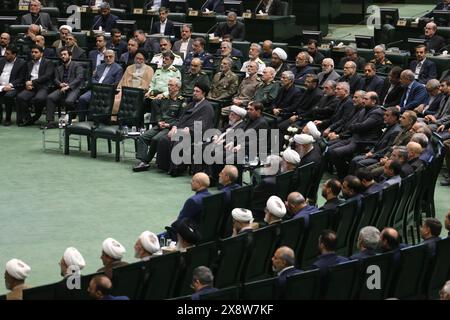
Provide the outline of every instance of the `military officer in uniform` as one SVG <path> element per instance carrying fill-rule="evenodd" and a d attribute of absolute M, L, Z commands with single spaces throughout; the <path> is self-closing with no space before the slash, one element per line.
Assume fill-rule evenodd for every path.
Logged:
<path fill-rule="evenodd" d="M 232 98 L 236 94 L 238 86 L 238 76 L 231 71 L 232 61 L 230 58 L 223 58 L 220 68 L 221 71 L 215 74 L 212 82 L 211 89 L 208 95 L 208 99 L 215 100 L 228 100 Z"/>
<path fill-rule="evenodd" d="M 262 74 L 263 71 L 266 66 L 265 62 L 260 59 L 259 56 L 261 52 L 262 49 L 260 45 L 256 43 L 251 43 L 248 55 L 249 56 L 249 60 L 245 62 L 244 63 L 241 69 L 242 72 L 247 72 L 247 65 L 252 61 L 256 62 L 258 65 L 258 74 Z"/>
<path fill-rule="evenodd" d="M 186 69 L 189 68 L 191 61 L 195 58 L 199 58 L 202 62 L 204 68 L 209 68 L 213 67 L 213 59 L 211 55 L 205 51 L 205 48 L 206 42 L 204 38 L 199 37 L 194 39 L 194 41 L 192 45 L 192 52 L 189 53 L 186 57 L 183 65 Z"/>
<path fill-rule="evenodd" d="M 152 102 L 151 122 L 156 124 L 152 128 L 139 137 L 137 144 L 137 158 L 141 162 L 132 169 L 135 172 L 145 171 L 149 169 L 151 161 L 156 153 L 157 147 L 160 139 L 167 134 L 178 119 L 182 111 L 186 106 L 185 99 L 180 95 L 181 85 L 181 81 L 177 78 L 170 78 L 168 85 L 168 96 L 160 99 L 154 99 Z"/>
<path fill-rule="evenodd" d="M 369 62 L 374 64 L 376 68 L 376 71 L 382 73 L 389 73 L 393 66 L 392 62 L 385 57 L 385 50 L 384 46 L 380 45 L 378 45 L 374 47 L 374 59 L 370 60 L 371 61 Z"/>
<path fill-rule="evenodd" d="M 198 58 L 192 59 L 190 67 L 188 72 L 184 72 L 182 75 L 182 81 L 181 94 L 185 97 L 192 96 L 195 83 L 202 82 L 210 86 L 210 81 L 209 77 L 206 72 L 202 71 L 202 61 Z"/>
<path fill-rule="evenodd" d="M 174 59 L 173 65 L 178 66 L 182 66 L 183 64 L 183 59 L 178 55 L 171 51 L 171 43 L 169 39 L 164 37 L 160 39 L 160 50 L 161 52 L 153 56 L 151 63 L 153 63 L 157 64 L 158 68 L 161 68 L 163 64 L 163 53 L 167 51 L 172 52 L 175 58 Z"/>
<path fill-rule="evenodd" d="M 277 96 L 280 88 L 279 84 L 274 79 L 276 74 L 275 70 L 271 67 L 266 67 L 263 71 L 260 84 L 256 90 L 255 94 L 253 98 L 254 101 L 262 103 L 264 107 L 264 111 L 270 111 L 272 103 Z"/>
<path fill-rule="evenodd" d="M 150 99 L 152 98 L 161 99 L 164 95 L 166 96 L 168 95 L 167 86 L 168 88 L 168 83 L 171 78 L 176 78 L 181 80 L 181 73 L 173 64 L 175 58 L 174 54 L 170 51 L 163 52 L 163 63 L 162 68 L 157 69 L 151 81 L 150 86 L 148 91 L 145 95 L 145 97 Z"/>
<path fill-rule="evenodd" d="M 233 64 L 232 65 L 232 70 L 234 71 L 238 71 L 241 69 L 242 65 L 240 59 L 237 57 L 232 56 L 232 46 L 231 42 L 223 41 L 221 44 L 220 50 L 221 54 L 220 59 L 215 60 L 214 64 L 214 68 L 217 69 L 219 68 L 223 59 L 227 57 L 231 59 L 232 59 Z"/>

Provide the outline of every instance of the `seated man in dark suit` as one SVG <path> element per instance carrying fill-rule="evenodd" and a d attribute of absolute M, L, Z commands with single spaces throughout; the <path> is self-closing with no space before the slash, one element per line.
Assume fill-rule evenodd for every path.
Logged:
<path fill-rule="evenodd" d="M 326 138 L 333 132 L 338 133 L 343 130 L 345 124 L 347 124 L 350 119 L 355 112 L 355 108 L 352 102 L 352 100 L 349 94 L 350 90 L 350 85 L 346 82 L 341 82 L 336 84 L 336 96 L 339 102 L 331 118 L 323 120 L 316 122 L 316 124 L 320 130 L 324 130 L 322 135 Z"/>
<path fill-rule="evenodd" d="M 407 247 L 407 245 L 401 242 L 401 236 L 396 229 L 387 227 L 382 230 L 380 236 L 380 241 L 379 252 L 383 253 L 394 251 L 394 264 L 397 265 L 400 261 L 400 249 Z"/>
<path fill-rule="evenodd" d="M 411 61 L 410 65 L 410 69 L 414 72 L 415 78 L 418 82 L 422 84 L 426 84 L 428 80 L 437 78 L 437 73 L 436 64 L 432 61 L 426 58 L 427 48 L 425 45 L 420 45 L 416 47 L 416 60 Z"/>
<path fill-rule="evenodd" d="M 105 61 L 105 57 L 104 57 L 106 49 L 106 40 L 104 35 L 97 35 L 96 38 L 96 49 L 90 51 L 88 55 L 88 59 L 91 60 L 93 70 L 96 70 L 97 67 Z"/>
<path fill-rule="evenodd" d="M 218 180 L 220 188 L 220 191 L 224 193 L 225 195 L 225 199 L 226 205 L 229 205 L 231 200 L 231 191 L 235 189 L 237 189 L 241 187 L 241 185 L 237 183 L 237 182 L 239 178 L 239 173 L 237 167 L 233 165 L 226 165 L 219 174 L 219 178 Z"/>
<path fill-rule="evenodd" d="M 73 59 L 86 59 L 86 54 L 85 50 L 79 47 L 77 43 L 77 41 L 74 35 L 70 33 L 69 33 L 66 38 L 66 46 L 58 49 L 57 50 L 56 54 L 59 59 L 63 49 L 68 49 L 71 53 L 72 60 Z"/>
<path fill-rule="evenodd" d="M 298 102 L 302 95 L 302 91 L 294 85 L 294 74 L 290 71 L 286 71 L 282 73 L 281 80 L 281 88 L 278 92 L 277 96 L 273 102 L 272 107 L 272 113 L 276 116 L 280 118 L 279 120 L 284 120 L 288 118 L 292 115 L 292 111 L 289 110 L 295 110 Z"/>
<path fill-rule="evenodd" d="M 381 191 L 384 187 L 385 186 L 381 183 L 377 183 L 374 178 L 374 175 L 369 169 L 365 168 L 361 168 L 356 171 L 356 176 L 360 179 L 362 186 L 364 189 L 363 195 L 365 196 L 374 193 Z"/>
<path fill-rule="evenodd" d="M 0 59 L 0 88 L 1 86 L 0 95 L 0 122 L 1 124 L 3 113 L 3 104 L 5 104 L 6 113 L 4 126 L 11 126 L 11 120 L 12 108 L 14 104 L 14 99 L 20 90 L 24 87 L 27 68 L 25 61 L 17 57 L 18 53 L 18 49 L 16 47 L 8 46 L 5 51 L 5 55 L 4 59 Z"/>
<path fill-rule="evenodd" d="M 414 171 L 416 171 L 422 167 L 423 167 L 424 163 L 420 158 L 420 156 L 422 153 L 423 149 L 421 145 L 419 143 L 410 141 L 407 145 L 408 157 L 408 163 L 413 167 Z"/>
<path fill-rule="evenodd" d="M 376 70 L 377 72 L 375 65 L 372 63 L 367 63 L 364 68 L 364 82 L 362 90 L 366 91 L 367 92 L 372 91 L 376 92 L 379 96 L 382 92 L 384 81 L 377 75 L 376 74 Z"/>
<path fill-rule="evenodd" d="M 123 71 L 122 67 L 117 63 L 115 61 L 115 52 L 110 49 L 104 51 L 104 58 L 105 62 L 99 65 L 96 69 L 92 78 L 92 83 L 97 83 L 108 84 L 116 86 L 120 81 L 122 77 Z M 79 121 L 84 121 L 91 98 L 91 91 L 88 91 L 80 96 L 78 103 L 77 110 L 80 110 L 79 117 Z"/>
<path fill-rule="evenodd" d="M 298 192 L 292 192 L 287 196 L 286 206 L 289 216 L 293 219 L 303 218 L 305 227 L 309 227 L 309 219 L 311 215 L 319 211 L 319 210 L 316 206 L 310 205 L 303 195 Z"/>
<path fill-rule="evenodd" d="M 400 79 L 401 72 L 404 71 L 399 66 L 394 66 L 389 72 L 387 77 L 384 82 L 382 90 L 380 96 L 380 104 L 386 108 L 399 105 L 401 98 L 404 93 L 405 89 L 401 84 Z"/>
<path fill-rule="evenodd" d="M 376 228 L 372 226 L 366 226 L 360 230 L 358 238 L 358 244 L 357 244 L 359 251 L 358 253 L 355 253 L 348 259 L 353 260 L 361 260 L 368 257 L 376 255 L 376 251 L 379 245 L 380 241 L 380 231 Z"/>
<path fill-rule="evenodd" d="M 111 31 L 111 39 L 107 42 L 106 47 L 106 48 L 114 50 L 116 52 L 116 56 L 115 54 L 117 61 L 121 56 L 121 55 L 127 52 L 127 42 L 123 40 L 122 39 L 122 34 L 120 30 L 115 28 L 114 27 Z"/>
<path fill-rule="evenodd" d="M 322 186 L 322 191 L 321 193 L 322 197 L 326 199 L 326 201 L 323 206 L 318 209 L 320 210 L 330 210 L 335 213 L 337 209 L 337 206 L 343 203 L 343 200 L 338 198 L 338 197 L 341 192 L 341 183 L 336 179 L 330 179 L 326 181 L 325 181 L 323 185 Z"/>
<path fill-rule="evenodd" d="M 120 56 L 119 62 L 126 65 L 127 66 L 134 64 L 134 59 L 139 47 L 137 40 L 133 38 L 132 38 L 128 40 L 127 51 Z"/>
<path fill-rule="evenodd" d="M 29 5 L 29 9 L 30 13 L 23 15 L 21 19 L 21 25 L 28 25 L 35 24 L 40 25 L 43 29 L 51 31 L 56 31 L 56 28 L 52 24 L 51 18 L 49 14 L 45 12 L 41 12 L 41 2 L 37 0 L 31 0 Z"/>
<path fill-rule="evenodd" d="M 323 95 L 317 104 L 311 109 L 311 114 L 312 112 L 311 118 L 313 119 L 316 126 L 320 126 L 324 121 L 329 121 L 333 114 L 337 108 L 339 101 L 336 97 L 336 91 L 335 93 L 336 86 L 336 82 L 332 80 L 327 80 L 323 86 Z"/>
<path fill-rule="evenodd" d="M 310 65 L 310 60 L 311 58 L 308 52 L 303 51 L 298 53 L 297 58 L 296 56 L 295 66 L 291 68 L 291 70 L 294 74 L 295 78 L 295 83 L 303 85 L 305 83 L 306 77 L 309 74 L 315 74 L 314 70 Z"/>
<path fill-rule="evenodd" d="M 310 56 L 312 59 L 312 63 L 316 65 L 321 65 L 324 58 L 325 58 L 323 54 L 318 50 L 319 45 L 318 41 L 314 39 L 310 39 L 307 43 L 307 51 Z"/>
<path fill-rule="evenodd" d="M 160 34 L 164 35 L 169 36 L 175 35 L 174 26 L 173 22 L 168 19 L 169 10 L 168 9 L 164 7 L 160 7 L 159 10 L 159 21 L 155 22 L 152 27 L 151 31 L 151 34 Z"/>
<path fill-rule="evenodd" d="M 107 276 L 103 275 L 96 275 L 89 281 L 88 291 L 91 298 L 97 300 L 129 300 L 128 296 L 115 296 L 111 295 L 112 291 L 112 282 Z"/>
<path fill-rule="evenodd" d="M 350 61 L 354 62 L 357 70 L 363 70 L 364 66 L 366 62 L 364 58 L 358 56 L 356 48 L 349 46 L 348 45 L 345 49 L 345 57 L 343 57 L 340 61 L 338 65 L 338 68 L 343 69 L 346 63 Z"/>
<path fill-rule="evenodd" d="M 436 242 L 441 240 L 440 235 L 442 228 L 442 224 L 438 219 L 434 218 L 425 218 L 420 229 L 421 238 L 425 241 L 421 242 L 424 243 L 428 246 L 428 253 L 429 257 L 434 257 L 436 253 Z"/>
<path fill-rule="evenodd" d="M 286 284 L 287 278 L 291 276 L 303 272 L 295 267 L 296 260 L 294 251 L 290 247 L 284 246 L 277 248 L 272 259 L 272 269 L 278 277 L 277 286 L 279 299 L 284 299 L 285 297 Z"/>
<path fill-rule="evenodd" d="M 238 21 L 237 22 L 237 17 L 236 13 L 232 12 L 229 12 L 227 16 L 227 21 L 225 22 L 219 23 L 214 33 L 216 37 L 222 38 L 225 35 L 230 34 L 235 40 L 242 41 L 245 39 L 245 27 L 243 23 Z"/>
<path fill-rule="evenodd" d="M 38 48 L 39 47 L 43 48 L 43 57 L 46 58 L 54 58 L 56 57 L 55 52 L 56 51 L 52 48 L 45 47 L 45 40 L 44 36 L 40 35 L 37 35 L 35 39 L 35 44 Z"/>
<path fill-rule="evenodd" d="M 210 11 L 212 11 L 219 14 L 224 14 L 225 11 L 224 6 L 223 0 L 207 0 L 207 1 L 202 7 L 203 9 L 207 9 Z M 194 9 L 196 9 L 195 7 Z"/>
<path fill-rule="evenodd" d="M 211 293 L 218 291 L 219 290 L 213 287 L 214 279 L 214 275 L 208 267 L 203 266 L 199 266 L 194 269 L 192 279 L 192 283 L 191 287 L 194 289 L 195 293 L 191 297 L 192 300 L 201 300 L 201 295 Z"/>
<path fill-rule="evenodd" d="M 320 255 L 316 261 L 312 264 L 312 269 L 319 269 L 322 277 L 327 275 L 329 267 L 340 263 L 348 261 L 348 258 L 340 256 L 335 253 L 335 249 L 337 244 L 337 237 L 335 232 L 330 230 L 324 230 L 321 234 L 319 238 L 319 247 Z"/>
<path fill-rule="evenodd" d="M 424 103 L 415 108 L 413 111 L 417 113 L 418 117 L 425 117 L 428 115 L 434 115 L 438 112 L 440 104 L 445 95 L 444 93 L 440 91 L 440 84 L 439 80 L 435 79 L 430 79 L 425 86 L 429 97 L 427 103 Z"/>
<path fill-rule="evenodd" d="M 43 108 L 45 105 L 48 93 L 48 90 L 53 81 L 54 75 L 54 66 L 52 62 L 44 58 L 43 57 L 43 48 L 37 47 L 38 46 L 31 48 L 32 61 L 28 62 L 28 66 L 25 81 L 25 89 L 19 93 L 16 100 L 17 104 L 17 124 L 20 126 L 31 125 L 40 118 Z M 36 114 L 32 118 L 30 112 L 30 103 L 34 104 Z"/>
<path fill-rule="evenodd" d="M 362 183 L 358 177 L 352 175 L 348 175 L 343 179 L 342 188 L 342 197 L 347 201 L 345 202 L 352 201 L 357 201 L 358 203 L 358 211 L 361 207 L 361 202 L 363 195 L 362 193 L 363 189 Z"/>
<path fill-rule="evenodd" d="M 446 42 L 444 38 L 436 34 L 437 30 L 437 26 L 434 22 L 430 22 L 426 24 L 425 29 L 425 34 L 420 37 L 426 39 L 425 43 L 428 51 L 432 52 L 432 53 L 436 52 L 436 53 L 440 51 L 446 44 Z"/>
<path fill-rule="evenodd" d="M 408 69 L 401 72 L 400 81 L 402 85 L 405 89 L 405 91 L 400 101 L 400 104 L 396 107 L 400 108 L 401 113 L 407 110 L 413 110 L 420 105 L 426 103 L 428 98 L 428 94 L 424 86 L 415 80 L 415 75 L 413 71 Z"/>
<path fill-rule="evenodd" d="M 364 81 L 362 77 L 358 74 L 357 73 L 356 64 L 352 61 L 347 61 L 343 67 L 343 75 L 336 81 L 339 82 L 348 82 L 350 87 L 350 94 L 352 94 L 359 90 L 363 90 L 362 89 L 364 85 Z"/>
<path fill-rule="evenodd" d="M 115 28 L 116 23 L 119 18 L 115 15 L 111 14 L 111 8 L 109 3 L 105 2 L 103 2 L 99 7 L 101 15 L 97 15 L 94 17 L 93 24 L 91 29 L 94 30 L 100 30 L 100 27 L 103 31 L 107 32 L 111 32 L 112 29 Z"/>
<path fill-rule="evenodd" d="M 192 53 L 192 45 L 194 40 L 191 38 L 192 32 L 192 25 L 186 24 L 184 24 L 181 29 L 181 39 L 176 41 L 173 46 L 172 50 L 176 53 L 181 55 L 184 59 L 191 51 Z"/>
<path fill-rule="evenodd" d="M 280 0 L 271 0 L 273 1 L 268 0 L 264 0 L 259 3 L 259 4 L 254 10 L 257 14 L 261 12 L 266 14 L 269 15 L 282 15 L 282 11 L 281 2 Z"/>

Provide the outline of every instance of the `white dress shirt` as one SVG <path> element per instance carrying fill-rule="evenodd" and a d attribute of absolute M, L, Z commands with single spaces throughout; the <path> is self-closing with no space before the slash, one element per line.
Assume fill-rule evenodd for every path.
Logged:
<path fill-rule="evenodd" d="M 165 33 L 166 26 L 167 22 L 167 18 L 164 22 L 160 22 L 160 33 L 163 34 Z"/>
<path fill-rule="evenodd" d="M 111 65 L 107 65 L 105 68 L 105 69 L 99 81 L 99 83 L 103 83 L 103 82 L 105 78 L 109 72 L 111 67 Z"/>
<path fill-rule="evenodd" d="M 3 69 L 3 71 L 0 76 L 0 85 L 4 86 L 10 84 L 10 77 L 12 69 L 14 65 L 15 59 L 14 61 L 10 63 L 5 61 L 5 65 Z"/>
<path fill-rule="evenodd" d="M 32 81 L 38 78 L 39 76 L 39 71 L 40 65 L 42 58 L 33 64 L 33 66 L 31 72 L 31 78 L 30 80 Z"/>

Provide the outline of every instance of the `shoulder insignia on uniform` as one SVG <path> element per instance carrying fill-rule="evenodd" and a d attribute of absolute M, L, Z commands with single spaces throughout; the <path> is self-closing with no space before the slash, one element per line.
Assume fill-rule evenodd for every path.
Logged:
<path fill-rule="evenodd" d="M 178 69 L 172 65 L 173 66 L 171 66 L 167 69 L 171 71 L 175 71 Z"/>

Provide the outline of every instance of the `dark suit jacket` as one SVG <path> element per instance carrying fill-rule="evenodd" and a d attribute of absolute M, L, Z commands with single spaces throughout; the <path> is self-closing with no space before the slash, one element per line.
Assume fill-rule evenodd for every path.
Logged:
<path fill-rule="evenodd" d="M 311 215 L 319 211 L 319 210 L 316 206 L 308 205 L 304 207 L 293 216 L 292 219 L 294 219 L 303 218 L 305 227 L 308 228 L 309 224 L 309 220 L 310 216 Z"/>
<path fill-rule="evenodd" d="M 327 274 L 328 273 L 328 269 L 329 267 L 343 262 L 347 262 L 348 258 L 341 256 L 339 256 L 335 253 L 327 253 L 325 254 L 321 254 L 315 262 L 313 263 L 312 268 L 315 269 L 320 269 L 320 272 L 322 276 Z"/>
<path fill-rule="evenodd" d="M 298 102 L 296 110 L 297 114 L 308 119 L 312 117 L 313 113 L 313 107 L 319 102 L 323 95 L 323 94 L 322 90 L 317 87 L 314 89 L 310 90 L 306 90 L 303 94 L 301 98 Z"/>
<path fill-rule="evenodd" d="M 15 90 L 18 90 L 24 87 L 25 82 L 25 78 L 27 71 L 27 66 L 25 61 L 19 58 L 16 58 L 13 67 L 11 71 L 9 82 L 10 83 L 12 84 Z M 0 62 L 0 74 L 2 73 L 6 63 L 6 59 L 1 59 Z"/>
<path fill-rule="evenodd" d="M 425 43 L 429 51 L 434 50 L 435 52 L 439 52 L 446 44 L 446 40 L 442 37 L 436 34 L 430 38 L 425 38 L 427 37 L 423 36 L 420 37 L 426 39 L 426 41 Z"/>
<path fill-rule="evenodd" d="M 40 11 L 38 20 L 36 20 L 34 24 L 41 25 L 44 29 L 52 31 L 56 31 L 56 29 L 52 24 L 51 18 L 49 14 L 45 12 L 41 12 Z M 21 24 L 24 25 L 31 25 L 33 20 L 32 17 L 31 12 L 27 14 L 23 15 L 21 19 Z"/>
<path fill-rule="evenodd" d="M 403 112 L 406 110 L 412 110 L 421 104 L 427 103 L 426 102 L 428 98 L 428 94 L 424 86 L 419 83 L 415 80 L 412 84 L 410 92 L 407 100 L 405 106 L 404 104 L 408 90 L 408 88 L 405 88 L 405 90 L 400 102 L 401 112 Z"/>
<path fill-rule="evenodd" d="M 191 103 L 184 111 L 176 125 L 180 130 L 186 127 L 190 129 L 191 134 L 193 134 L 194 126 L 194 122 L 201 121 L 202 123 L 202 129 L 205 130 L 209 129 L 213 127 L 214 113 L 213 108 L 211 104 L 208 100 L 204 99 L 200 104 L 194 107 L 195 103 Z"/>
<path fill-rule="evenodd" d="M 123 71 L 122 67 L 117 63 L 112 63 L 109 71 L 102 83 L 104 84 L 108 84 L 117 85 L 120 81 L 122 77 Z M 92 79 L 92 83 L 98 83 L 102 76 L 105 69 L 107 65 L 105 63 L 101 63 L 97 68 Z"/>
<path fill-rule="evenodd" d="M 320 87 L 321 86 L 328 80 L 333 80 L 335 81 L 341 77 L 335 70 L 330 71 L 332 72 L 327 73 L 321 72 L 318 75 L 318 79 Z"/>
<path fill-rule="evenodd" d="M 337 210 L 337 206 L 343 203 L 344 202 L 343 200 L 338 198 L 334 198 L 334 199 L 329 200 L 325 202 L 323 206 L 318 209 L 321 210 L 330 210 L 334 212 L 338 211 Z"/>
<path fill-rule="evenodd" d="M 344 127 L 344 126 L 349 120 L 355 112 L 355 108 L 353 104 L 352 100 L 349 96 L 344 99 L 340 101 L 333 115 L 329 121 L 324 122 L 325 128 L 329 126 L 330 130 L 339 133 Z"/>
<path fill-rule="evenodd" d="M 260 10 L 269 15 L 282 15 L 282 11 L 281 2 L 280 0 L 273 0 L 271 5 L 270 6 L 268 11 L 266 13 L 265 8 L 265 6 L 261 1 L 260 5 L 255 8 L 255 12 L 258 13 Z"/>
<path fill-rule="evenodd" d="M 72 49 L 72 59 L 85 59 L 86 57 L 86 52 L 82 48 L 75 46 Z M 63 48 L 59 48 L 58 50 L 57 48 L 57 57 L 61 56 L 60 55 L 60 53 Z"/>
<path fill-rule="evenodd" d="M 42 88 L 49 88 L 53 82 L 54 73 L 55 67 L 54 69 L 54 64 L 50 61 L 44 58 L 42 58 L 41 62 L 39 67 L 38 78 L 32 81 L 34 87 L 38 90 Z M 31 72 L 34 64 L 31 60 L 27 65 L 27 72 L 26 76 L 25 81 L 31 80 Z"/>
<path fill-rule="evenodd" d="M 274 101 L 273 100 L 272 108 L 279 108 L 283 109 L 283 111 L 295 110 L 298 102 L 301 99 L 302 93 L 299 88 L 295 87 L 295 85 L 291 85 L 287 90 L 283 87 L 279 90 L 278 94 Z"/>
<path fill-rule="evenodd" d="M 121 40 L 118 45 L 113 45 L 111 41 L 108 41 L 106 47 L 108 48 L 106 49 L 111 49 L 115 51 L 116 53 L 116 61 L 118 61 L 119 60 L 121 55 L 127 52 L 127 44 L 125 41 Z"/>
<path fill-rule="evenodd" d="M 424 117 L 426 115 L 433 115 L 437 113 L 439 109 L 440 104 L 443 98 L 444 98 L 444 94 L 443 93 L 439 93 L 434 99 L 431 103 L 431 105 L 428 101 L 429 106 L 427 110 L 423 113 Z M 431 97 L 428 98 L 431 99 Z"/>
<path fill-rule="evenodd" d="M 71 91 L 80 89 L 84 81 L 84 70 L 82 66 L 77 63 L 73 61 L 71 61 L 69 65 L 68 82 Z M 57 67 L 55 71 L 55 83 L 58 88 L 59 88 L 59 86 L 63 81 L 64 70 L 64 66 L 62 65 L 58 67 Z"/>
<path fill-rule="evenodd" d="M 91 60 L 92 64 L 92 68 L 95 70 L 97 62 L 97 57 L 99 53 L 100 52 L 96 49 L 92 50 L 91 50 L 88 55 L 88 59 Z M 103 60 L 104 61 L 100 63 L 102 63 L 105 61 Z"/>
<path fill-rule="evenodd" d="M 320 148 L 316 146 L 314 146 L 314 148 L 308 153 L 302 157 L 299 166 L 302 166 L 311 163 L 311 162 L 314 163 L 314 167 L 317 168 L 320 166 L 322 155 Z"/>
<path fill-rule="evenodd" d="M 200 221 L 202 211 L 203 207 L 203 198 L 212 194 L 206 189 L 198 192 L 194 195 L 187 199 L 182 208 L 177 218 L 178 221 L 180 221 L 184 218 L 189 218 L 193 220 L 197 225 Z"/>
<path fill-rule="evenodd" d="M 284 298 L 286 294 L 286 286 L 287 278 L 294 275 L 302 272 L 303 271 L 293 267 L 290 268 L 281 272 L 278 276 L 278 280 L 277 284 L 278 292 L 279 299 L 284 299 Z"/>
<path fill-rule="evenodd" d="M 379 106 L 375 106 L 365 111 L 364 118 L 362 122 L 354 123 L 349 126 L 349 130 L 352 132 L 352 140 L 360 144 L 374 144 L 379 138 L 381 134 L 381 130 L 384 125 L 383 118 L 384 112 Z"/>
<path fill-rule="evenodd" d="M 225 22 L 219 23 L 217 27 L 215 32 L 215 36 L 219 37 L 223 37 L 224 35 L 231 34 L 235 41 L 243 41 L 245 37 L 245 27 L 243 23 L 238 21 L 237 21 L 235 25 L 231 28 L 228 27 L 227 22 Z"/>
<path fill-rule="evenodd" d="M 103 30 L 104 31 L 109 32 L 115 27 L 116 23 L 116 21 L 120 19 L 119 18 L 113 14 L 109 14 L 105 19 L 102 15 L 96 15 L 94 18 L 92 25 L 92 30 L 98 30 L 101 25 Z"/>
<path fill-rule="evenodd" d="M 173 22 L 171 20 L 167 19 L 166 21 L 166 25 L 164 33 L 164 35 L 170 36 L 171 35 L 175 35 L 174 26 Z M 151 34 L 158 34 L 160 33 L 160 29 L 161 23 L 162 22 L 158 21 L 154 23 L 151 30 Z"/>
<path fill-rule="evenodd" d="M 377 159 L 381 158 L 393 145 L 393 143 L 395 139 L 402 130 L 399 124 L 397 123 L 394 125 L 386 128 L 386 129 L 383 133 L 378 141 L 372 149 L 371 151 L 374 155 L 374 158 Z"/>
<path fill-rule="evenodd" d="M 204 8 L 207 8 L 208 10 L 223 14 L 225 11 L 224 7 L 223 0 L 208 0 L 208 2 Z M 200 9 L 199 7 L 198 9 Z"/>
<path fill-rule="evenodd" d="M 336 81 L 339 82 L 348 82 L 350 87 L 350 94 L 353 95 L 356 91 L 364 89 L 363 88 L 364 84 L 364 80 L 359 74 L 355 73 L 353 76 L 349 77 L 348 77 L 344 75 Z"/>
<path fill-rule="evenodd" d="M 380 103 L 384 102 L 383 106 L 387 108 L 388 107 L 395 106 L 400 104 L 401 97 L 403 96 L 405 89 L 400 83 L 394 86 L 392 90 L 391 90 L 388 95 L 388 91 L 391 85 L 388 78 L 386 78 L 383 85 L 383 88 L 380 95 Z"/>
<path fill-rule="evenodd" d="M 126 64 L 128 66 L 133 64 L 134 62 L 134 56 L 130 56 L 130 53 L 128 52 L 126 52 L 120 56 L 119 62 Z"/>
<path fill-rule="evenodd" d="M 219 290 L 213 287 L 205 287 L 203 288 L 197 292 L 193 294 L 192 293 L 191 299 L 194 300 L 201 300 L 201 295 L 202 295 L 215 292 Z"/>
<path fill-rule="evenodd" d="M 428 256 L 430 257 L 434 257 L 436 253 L 436 242 L 437 242 L 442 239 L 439 237 L 434 237 L 434 236 L 428 239 L 423 241 L 423 243 L 427 245 Z"/>
<path fill-rule="evenodd" d="M 44 48 L 43 56 L 46 58 L 52 58 L 56 57 L 55 50 L 52 48 Z"/>
<path fill-rule="evenodd" d="M 363 78 L 363 90 L 367 92 L 371 91 L 375 91 L 379 96 L 382 92 L 382 90 L 384 85 L 384 81 L 379 76 L 375 75 L 372 79 Z"/>
<path fill-rule="evenodd" d="M 294 73 L 295 79 L 295 83 L 298 84 L 304 84 L 305 80 L 307 74 L 315 74 L 315 72 L 313 68 L 309 65 L 306 66 L 302 68 L 299 68 L 295 66 L 289 70 Z"/>
<path fill-rule="evenodd" d="M 368 250 L 361 251 L 352 255 L 349 259 L 352 260 L 361 260 L 366 258 L 369 257 L 376 255 L 376 251 L 375 250 L 367 249 Z"/>
<path fill-rule="evenodd" d="M 311 120 L 321 120 L 330 119 L 333 114 L 335 111 L 339 103 L 339 100 L 334 96 L 327 96 L 323 95 L 316 106 L 313 107 L 312 112 Z M 321 125 L 320 124 L 319 129 L 323 129 L 325 128 Z"/>
<path fill-rule="evenodd" d="M 437 78 L 437 73 L 436 64 L 432 61 L 428 59 L 425 59 L 421 68 L 420 71 L 417 81 L 423 84 L 426 84 L 428 80 Z M 410 68 L 414 73 L 418 63 L 417 60 L 413 60 L 410 64 Z"/>

